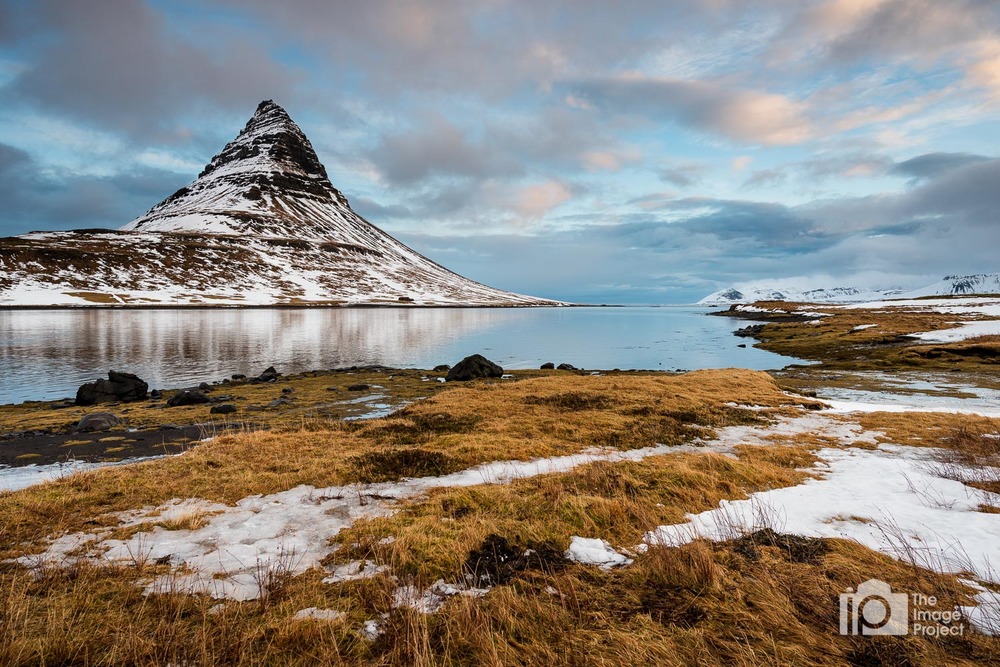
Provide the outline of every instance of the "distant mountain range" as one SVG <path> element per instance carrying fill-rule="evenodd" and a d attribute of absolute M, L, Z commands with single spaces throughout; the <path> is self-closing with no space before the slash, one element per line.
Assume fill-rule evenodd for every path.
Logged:
<path fill-rule="evenodd" d="M 898 289 L 882 290 L 866 290 L 850 287 L 841 287 L 805 290 L 779 289 L 757 286 L 724 289 L 709 295 L 699 301 L 699 305 L 725 305 L 737 303 L 751 303 L 757 301 L 784 301 L 817 303 L 858 302 L 872 301 L 890 298 L 914 298 L 932 296 L 989 294 L 1000 294 L 1000 274 L 976 274 L 965 276 L 948 276 L 937 282 L 920 289 L 908 291 Z"/>
<path fill-rule="evenodd" d="M 65 232 L 37 232 L 0 240 L 0 306 L 189 305 L 462 305 L 493 306 L 561 305 L 554 301 L 502 291 L 462 277 L 419 254 L 357 215 L 341 192 L 333 186 L 306 135 L 277 103 L 264 101 L 237 137 L 215 156 L 195 180 L 119 230 L 90 229 Z"/>

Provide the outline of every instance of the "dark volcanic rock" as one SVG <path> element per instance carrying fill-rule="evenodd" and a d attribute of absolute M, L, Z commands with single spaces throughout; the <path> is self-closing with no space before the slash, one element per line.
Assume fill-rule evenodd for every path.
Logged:
<path fill-rule="evenodd" d="M 80 421 L 77 426 L 77 431 L 82 432 L 107 431 L 121 423 L 119 419 L 114 414 L 106 412 L 98 412 L 85 415 Z"/>
<path fill-rule="evenodd" d="M 556 369 L 561 370 L 579 370 L 574 366 L 570 364 L 566 363 L 560 363 L 556 368 Z"/>
<path fill-rule="evenodd" d="M 213 406 L 210 410 L 210 414 L 229 414 L 237 412 L 237 407 L 232 404 L 221 404 Z"/>
<path fill-rule="evenodd" d="M 207 383 L 203 382 L 198 385 L 198 389 L 201 391 L 206 392 L 211 390 L 213 388 Z"/>
<path fill-rule="evenodd" d="M 453 367 L 448 373 L 446 377 L 446 381 L 467 381 L 479 378 L 499 378 L 503 376 L 504 369 L 481 355 L 476 354 L 465 358 Z"/>
<path fill-rule="evenodd" d="M 446 373 L 451 370 L 451 366 L 447 364 L 442 364 L 434 367 L 432 372 L 442 373 Z"/>
<path fill-rule="evenodd" d="M 78 390 L 75 401 L 76 405 L 83 406 L 94 405 L 99 403 L 140 401 L 146 399 L 149 385 L 134 374 L 109 371 L 108 380 L 100 379 L 95 382 L 82 385 Z"/>
<path fill-rule="evenodd" d="M 246 380 L 248 377 L 244 374 L 232 374 L 231 379 L 235 381 L 239 381 Z"/>
<path fill-rule="evenodd" d="M 200 391 L 194 390 L 184 390 L 168 399 L 167 404 L 172 407 L 206 404 L 211 401 L 205 394 Z"/>
<path fill-rule="evenodd" d="M 280 375 L 272 365 L 263 371 L 256 379 L 259 382 L 273 382 L 277 380 Z"/>
<path fill-rule="evenodd" d="M 541 370 L 550 370 L 555 369 L 555 364 L 552 362 L 545 362 L 547 363 L 543 363 L 540 367 Z"/>
<path fill-rule="evenodd" d="M 756 325 L 751 325 L 734 331 L 734 335 L 740 337 L 754 337 L 763 331 L 766 325 L 760 324 Z"/>
<path fill-rule="evenodd" d="M 370 389 L 370 386 L 366 384 L 355 384 L 347 387 L 347 391 L 366 391 Z"/>

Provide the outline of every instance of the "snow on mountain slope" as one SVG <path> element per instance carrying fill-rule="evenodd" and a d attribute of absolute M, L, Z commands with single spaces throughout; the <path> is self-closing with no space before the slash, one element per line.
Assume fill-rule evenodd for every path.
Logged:
<path fill-rule="evenodd" d="M 714 305 L 745 304 L 760 301 L 781 301 L 819 303 L 840 303 L 878 301 L 888 298 L 902 299 L 935 296 L 990 294 L 1000 294 L 1000 274 L 977 274 L 964 276 L 948 276 L 937 282 L 920 289 L 907 292 L 900 290 L 864 290 L 851 287 L 807 290 L 785 289 L 776 289 L 753 285 L 745 287 L 724 289 L 707 296 L 698 302 L 699 305 Z"/>
<path fill-rule="evenodd" d="M 724 305 L 740 303 L 752 303 L 758 301 L 782 301 L 815 303 L 826 302 L 850 302 L 876 299 L 900 294 L 900 290 L 888 290 L 872 291 L 849 287 L 839 287 L 824 289 L 801 290 L 791 289 L 774 289 L 766 287 L 749 286 L 741 288 L 730 288 L 718 291 L 698 301 L 698 305 Z"/>
<path fill-rule="evenodd" d="M 942 280 L 920 289 L 909 292 L 902 296 L 912 298 L 931 296 L 989 294 L 1000 294 L 1000 274 L 975 274 L 964 276 L 947 276 Z"/>
<path fill-rule="evenodd" d="M 409 248 L 354 213 L 344 195 L 332 185 L 308 139 L 280 106 L 265 100 L 238 136 L 213 158 L 197 179 L 119 230 L 83 230 L 76 232 L 39 232 L 0 240 L 0 305 L 274 305 L 411 303 L 421 305 L 560 305 L 553 301 L 502 291 L 461 277 Z"/>

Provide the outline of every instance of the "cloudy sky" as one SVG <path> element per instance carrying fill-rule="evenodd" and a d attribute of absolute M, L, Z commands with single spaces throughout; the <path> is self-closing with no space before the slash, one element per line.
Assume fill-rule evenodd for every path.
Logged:
<path fill-rule="evenodd" d="M 271 98 L 286 108 L 309 136 L 334 181 L 364 217 L 452 269 L 500 287 L 578 302 L 687 303 L 721 287 L 751 283 L 812 286 L 918 287 L 948 274 L 1000 271 L 1000 4 L 995 0 L 636 0 L 611 3 L 600 0 L 469 0 L 332 2 L 328 0 L 0 0 L 0 233 L 123 225 L 184 184 L 241 128 L 260 100 Z"/>

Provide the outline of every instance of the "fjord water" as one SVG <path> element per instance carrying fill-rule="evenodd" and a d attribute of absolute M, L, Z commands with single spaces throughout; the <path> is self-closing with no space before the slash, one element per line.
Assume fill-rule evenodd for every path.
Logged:
<path fill-rule="evenodd" d="M 708 316 L 706 307 L 669 307 L 557 308 L 167 309 L 12 310 L 0 311 L 0 404 L 71 397 L 79 385 L 105 375 L 111 369 L 136 373 L 154 388 L 170 388 L 216 381 L 236 373 L 255 375 L 272 365 L 284 373 L 373 364 L 427 369 L 442 363 L 453 364 L 468 354 L 480 353 L 509 369 L 537 368 L 542 362 L 567 363 L 587 369 L 647 369 L 662 370 L 737 367 L 756 369 L 776 369 L 798 360 L 739 345 L 746 341 L 731 334 L 746 321 Z"/>

